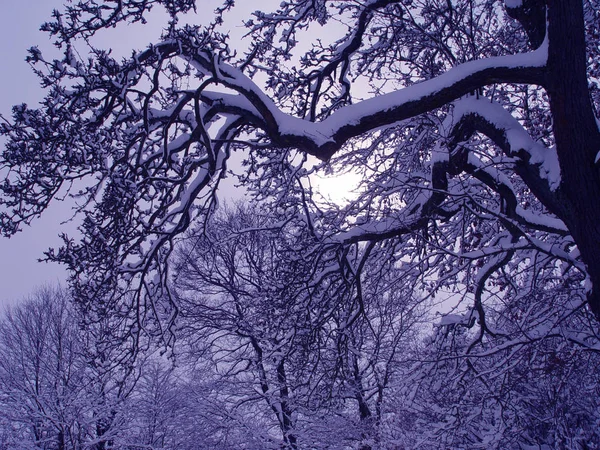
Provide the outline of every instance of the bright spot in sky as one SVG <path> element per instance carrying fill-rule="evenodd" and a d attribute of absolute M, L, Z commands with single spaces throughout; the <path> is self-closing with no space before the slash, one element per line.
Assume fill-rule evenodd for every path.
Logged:
<path fill-rule="evenodd" d="M 336 174 L 330 175 L 316 174 L 311 177 L 311 181 L 314 191 L 317 195 L 316 201 L 322 200 L 319 197 L 323 200 L 335 203 L 340 205 L 354 199 L 357 195 L 356 190 L 360 181 L 360 177 L 357 173 L 351 173 Z"/>

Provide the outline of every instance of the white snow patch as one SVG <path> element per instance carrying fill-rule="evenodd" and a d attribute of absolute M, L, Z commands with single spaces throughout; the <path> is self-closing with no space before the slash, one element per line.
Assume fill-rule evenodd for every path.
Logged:
<path fill-rule="evenodd" d="M 515 154 L 524 149 L 530 156 L 529 163 L 539 165 L 540 176 L 548 181 L 549 187 L 554 191 L 560 186 L 561 176 L 557 152 L 554 147 L 548 148 L 533 140 L 521 124 L 507 111 L 499 104 L 489 99 L 483 98 L 468 97 L 456 101 L 453 116 L 453 122 L 455 123 L 466 115 L 471 114 L 478 115 L 494 125 L 498 129 L 503 131 L 510 147 L 510 152 Z"/>

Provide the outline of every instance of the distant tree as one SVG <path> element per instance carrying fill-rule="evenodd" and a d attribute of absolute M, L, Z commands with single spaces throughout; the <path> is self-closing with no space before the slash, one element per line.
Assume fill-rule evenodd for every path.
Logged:
<path fill-rule="evenodd" d="M 68 302 L 68 295 L 63 291 L 44 287 L 19 306 L 9 309 L 0 322 L 0 428 L 8 446 L 27 443 L 41 449 L 56 449 L 60 450 L 81 448 L 89 433 L 87 418 L 89 410 L 84 389 L 86 367 L 82 357 L 80 337 L 76 319 L 72 314 Z"/>
<path fill-rule="evenodd" d="M 82 328 L 82 321 L 68 293 L 60 288 L 45 287 L 34 292 L 31 296 L 5 312 L 0 318 L 0 444 L 11 448 L 32 448 L 48 450 L 104 449 L 127 440 L 127 402 L 136 379 L 115 361 L 101 363 L 101 356 L 113 356 L 106 347 L 104 353 L 97 351 L 107 340 L 99 326 Z M 139 376 L 143 362 L 141 358 L 133 374 Z"/>
<path fill-rule="evenodd" d="M 400 394 L 391 401 L 397 406 L 395 417 L 390 419 L 390 426 L 408 448 L 461 448 L 504 449 L 540 448 L 555 449 L 579 449 L 596 448 L 600 443 L 597 424 L 600 417 L 600 405 L 597 394 L 599 387 L 600 360 L 597 352 L 592 352 L 559 337 L 547 338 L 528 343 L 517 342 L 501 347 L 494 341 L 484 346 L 488 354 L 470 358 L 462 357 L 470 337 L 463 331 L 463 337 L 455 336 L 452 343 L 440 333 L 422 351 L 422 357 L 429 358 L 429 363 L 405 375 L 401 383 Z"/>
<path fill-rule="evenodd" d="M 130 424 L 132 420 L 130 413 L 132 398 L 135 387 L 144 370 L 149 367 L 147 359 L 151 352 L 147 345 L 139 344 L 135 352 L 136 356 L 135 361 L 130 358 L 132 350 L 127 329 L 123 325 L 122 318 L 114 317 L 96 321 L 93 315 L 82 316 L 82 311 L 74 309 L 80 319 L 79 337 L 82 343 L 82 357 L 85 362 L 86 372 L 86 391 L 88 398 L 91 428 L 89 447 L 94 450 L 106 450 L 114 448 L 126 448 L 131 441 Z"/>
<path fill-rule="evenodd" d="M 153 448 L 184 448 L 183 443 L 191 444 L 190 435 L 181 432 L 182 427 L 179 422 L 191 420 L 189 416 L 184 419 L 182 413 L 185 403 L 184 399 L 187 394 L 182 388 L 176 372 L 170 363 L 151 358 L 145 361 L 142 366 L 140 378 L 128 402 L 128 408 L 129 430 L 126 441 L 128 447 Z M 194 445 L 199 445 L 197 440 Z"/>
<path fill-rule="evenodd" d="M 252 208 L 240 205 L 217 215 L 209 227 L 189 236 L 182 245 L 175 263 L 176 290 L 184 336 L 193 354 L 203 355 L 212 365 L 215 377 L 221 378 L 221 391 L 216 394 L 224 406 L 237 415 L 242 408 L 248 417 L 261 415 L 265 425 L 264 439 L 269 439 L 270 429 L 278 429 L 284 448 L 298 449 L 297 420 L 301 408 L 307 401 L 304 392 L 316 399 L 323 385 L 333 381 L 323 373 L 336 370 L 336 356 L 327 353 L 324 332 L 335 333 L 328 325 L 338 309 L 336 305 L 345 300 L 343 288 L 335 284 L 329 288 L 330 296 L 323 295 L 314 274 L 320 274 L 328 263 L 335 267 L 330 258 L 319 261 L 297 251 L 307 246 L 298 242 L 309 237 L 293 223 L 283 225 Z"/>
<path fill-rule="evenodd" d="M 174 259 L 175 297 L 180 307 L 179 336 L 186 355 L 205 369 L 201 376 L 215 381 L 214 401 L 234 416 L 244 417 L 253 422 L 261 416 L 267 430 L 277 429 L 282 441 L 275 446 L 292 449 L 323 445 L 327 442 L 366 442 L 361 448 L 369 448 L 377 441 L 385 394 L 414 337 L 419 316 L 405 306 L 412 303 L 392 270 L 379 267 L 367 276 L 363 286 L 352 275 L 363 262 L 360 251 L 355 255 L 317 252 L 311 256 L 310 248 L 320 248 L 295 221 L 282 222 L 276 213 L 258 212 L 252 205 L 240 204 L 220 211 L 206 229 L 187 234 Z M 264 437 L 269 440 L 274 430 Z"/>

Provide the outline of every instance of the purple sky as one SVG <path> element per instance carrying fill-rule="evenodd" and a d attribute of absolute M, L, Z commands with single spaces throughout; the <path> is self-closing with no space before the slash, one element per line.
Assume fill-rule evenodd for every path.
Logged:
<path fill-rule="evenodd" d="M 26 50 L 34 44 L 47 49 L 50 41 L 46 34 L 39 32 L 39 26 L 50 16 L 52 9 L 60 5 L 60 0 L 4 0 L 0 17 L 0 59 L 2 66 L 0 73 L 0 114 L 9 117 L 12 105 L 24 102 L 33 105 L 42 98 L 42 92 L 35 77 L 25 61 Z M 0 237 L 0 302 L 0 306 L 16 301 L 32 292 L 36 287 L 44 283 L 55 283 L 66 278 L 64 270 L 55 264 L 38 263 L 37 260 L 46 248 L 59 245 L 58 233 L 64 228 L 60 224 L 59 216 L 67 217 L 68 209 L 58 203 L 34 225 L 10 239 Z"/>
<path fill-rule="evenodd" d="M 53 57 L 61 57 L 52 46 L 48 35 L 39 31 L 39 26 L 50 18 L 53 9 L 61 9 L 64 0 L 3 0 L 0 18 L 0 59 L 2 66 L 0 73 L 0 114 L 10 118 L 11 107 L 15 104 L 26 103 L 33 106 L 43 98 L 43 92 L 29 66 L 24 60 L 30 47 L 36 45 L 44 52 L 54 52 Z M 62 243 L 58 236 L 63 231 L 73 236 L 76 229 L 76 223 L 63 223 L 71 217 L 71 207 L 67 203 L 55 203 L 33 225 L 9 239 L 0 237 L 0 307 L 17 301 L 33 292 L 36 288 L 46 283 L 54 284 L 66 281 L 66 271 L 58 264 L 36 262 L 50 246 L 56 248 Z M 159 37 L 162 28 L 166 23 L 166 15 L 158 8 L 152 11 L 148 25 L 129 25 L 96 36 L 94 42 L 97 46 L 113 49 L 113 57 L 128 56 L 133 48 L 142 48 Z M 209 19 L 212 15 L 206 14 L 206 10 L 213 11 L 221 2 L 217 0 L 204 0 L 202 10 L 193 20 Z M 4 142 L 0 139 L 0 152 L 3 148 Z"/>
<path fill-rule="evenodd" d="M 26 103 L 33 107 L 43 96 L 43 92 L 29 66 L 24 60 L 30 47 L 36 44 L 47 57 L 62 57 L 54 48 L 48 35 L 39 31 L 40 24 L 50 19 L 53 8 L 60 9 L 64 0 L 3 0 L 0 22 L 0 59 L 3 65 L 0 74 L 0 114 L 9 118 L 12 105 Z M 56 248 L 62 243 L 58 236 L 62 231 L 72 236 L 76 234 L 76 223 L 63 223 L 71 217 L 71 206 L 66 203 L 55 203 L 31 226 L 9 239 L 0 237 L 0 307 L 17 301 L 33 292 L 36 288 L 44 284 L 53 284 L 66 281 L 66 272 L 60 265 L 36 262 L 50 246 Z M 158 7 L 152 12 L 147 25 L 129 25 L 96 35 L 94 42 L 97 47 L 112 48 L 114 57 L 129 56 L 132 49 L 140 49 L 157 40 L 166 21 L 166 14 Z M 243 3 L 229 19 L 232 42 L 239 41 L 245 31 L 241 25 L 243 16 L 249 16 L 254 9 L 274 7 L 278 0 L 263 0 L 260 5 L 253 2 Z M 199 5 L 198 14 L 191 17 L 191 21 L 198 23 L 209 20 L 215 7 L 220 4 L 222 0 L 203 0 Z M 344 184 L 354 184 L 355 180 L 341 183 L 338 179 L 317 182 L 324 194 L 335 196 Z M 0 139 L 0 151 L 4 148 Z"/>
<path fill-rule="evenodd" d="M 39 31 L 40 25 L 51 18 L 52 9 L 60 9 L 64 0 L 4 0 L 0 17 L 0 60 L 3 66 L 0 72 L 0 114 L 10 118 L 11 107 L 15 104 L 26 103 L 32 107 L 43 98 L 43 92 L 25 59 L 28 48 L 35 45 L 52 57 L 60 57 L 47 34 Z M 66 273 L 62 266 L 51 263 L 41 263 L 37 261 L 49 247 L 58 247 L 62 243 L 58 236 L 63 231 L 73 236 L 77 225 L 73 223 L 63 223 L 72 216 L 71 205 L 55 202 L 31 227 L 27 227 L 21 232 L 9 239 L 0 236 L 0 310 L 3 305 L 13 303 L 28 295 L 38 287 L 47 283 L 53 284 L 66 281 Z M 143 47 L 160 35 L 160 26 L 153 26 L 154 23 L 162 25 L 161 12 L 157 11 L 155 20 L 142 29 L 135 26 L 128 26 L 123 30 L 100 35 L 96 44 L 106 47 L 113 47 L 117 56 L 129 54 L 134 47 Z M 127 34 L 127 48 L 119 47 L 119 42 L 123 42 L 123 31 Z M 4 141 L 0 141 L 0 149 L 3 149 Z"/>

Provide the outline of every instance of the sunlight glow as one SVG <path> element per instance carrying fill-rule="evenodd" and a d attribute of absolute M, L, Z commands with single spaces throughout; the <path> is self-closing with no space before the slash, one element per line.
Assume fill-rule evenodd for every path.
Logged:
<path fill-rule="evenodd" d="M 316 195 L 314 199 L 318 201 L 331 202 L 340 205 L 344 204 L 356 198 L 357 194 L 356 190 L 360 182 L 360 175 L 355 173 L 334 174 L 327 175 L 320 173 L 314 174 L 311 178 L 311 183 Z"/>

